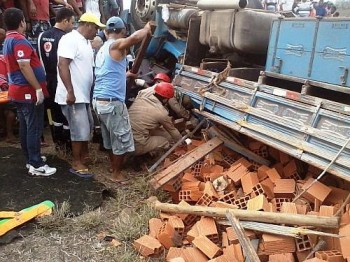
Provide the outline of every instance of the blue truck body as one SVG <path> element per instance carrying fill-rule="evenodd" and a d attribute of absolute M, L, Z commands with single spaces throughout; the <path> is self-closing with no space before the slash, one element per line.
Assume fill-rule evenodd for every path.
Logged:
<path fill-rule="evenodd" d="M 269 72 L 299 78 L 299 82 L 307 80 L 334 85 L 336 89 L 346 92 L 350 92 L 348 88 L 350 87 L 349 71 L 350 67 L 350 18 L 333 18 L 319 19 L 311 18 L 305 19 L 295 18 L 293 19 L 281 19 L 273 21 L 271 32 L 266 67 L 266 72 Z"/>
<path fill-rule="evenodd" d="M 276 85 L 266 84 L 262 81 L 251 81 L 229 76 L 217 86 L 211 85 L 212 81 L 219 73 L 203 70 L 197 67 L 183 65 L 177 70 L 174 82 L 178 91 L 191 97 L 198 106 L 197 113 L 212 120 L 273 147 L 321 169 L 326 169 L 331 161 L 337 158 L 327 171 L 350 182 L 350 143 L 346 144 L 350 137 L 350 103 L 336 102 L 332 100 L 304 94 L 300 91 L 292 91 L 282 85 Z M 322 89 L 332 86 L 331 90 L 338 90 L 347 94 L 350 83 L 346 78 L 345 83 L 340 81 L 341 77 L 350 65 L 347 52 L 350 46 L 349 38 L 350 20 L 344 19 L 335 20 L 301 19 L 278 19 L 273 22 L 266 64 L 266 71 L 261 74 L 280 79 L 286 79 L 300 83 L 314 82 L 319 84 Z M 202 92 L 211 86 L 210 91 Z M 341 149 L 339 157 L 335 158 Z M 331 49 L 336 51 L 329 53 Z"/>

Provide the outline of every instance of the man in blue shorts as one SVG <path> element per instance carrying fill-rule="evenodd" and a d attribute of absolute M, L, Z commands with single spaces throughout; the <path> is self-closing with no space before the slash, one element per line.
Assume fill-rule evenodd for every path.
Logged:
<path fill-rule="evenodd" d="M 101 125 L 104 147 L 110 151 L 110 158 L 112 170 L 112 175 L 110 178 L 113 182 L 125 183 L 126 179 L 120 172 L 124 157 L 126 153 L 134 151 L 134 143 L 128 114 L 125 102 L 126 92 L 127 62 L 126 57 L 128 49 L 132 46 L 142 41 L 151 31 L 151 26 L 147 23 L 144 28 L 137 31 L 125 39 L 126 31 L 124 23 L 120 17 L 111 17 L 106 24 L 107 40 L 97 54 L 95 71 L 96 77 L 93 95 L 93 106 Z"/>

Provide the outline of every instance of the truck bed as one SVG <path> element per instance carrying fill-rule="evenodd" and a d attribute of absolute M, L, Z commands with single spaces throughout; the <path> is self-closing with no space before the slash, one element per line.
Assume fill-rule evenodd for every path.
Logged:
<path fill-rule="evenodd" d="M 326 168 L 350 138 L 350 106 L 343 104 L 286 90 L 282 88 L 271 86 L 233 77 L 228 77 L 216 87 L 209 84 L 216 73 L 185 65 L 176 72 L 175 83 L 177 90 L 184 94 L 189 95 L 198 106 L 200 114 L 214 121 L 255 139 L 295 157 L 307 163 L 322 169 Z M 327 171 L 350 182 L 350 142 L 342 151 L 334 163 Z"/>

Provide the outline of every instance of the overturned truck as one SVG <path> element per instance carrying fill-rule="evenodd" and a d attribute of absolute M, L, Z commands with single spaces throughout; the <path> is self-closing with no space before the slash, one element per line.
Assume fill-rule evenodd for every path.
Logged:
<path fill-rule="evenodd" d="M 197 106 L 196 114 L 203 116 L 242 134 L 246 135 L 350 182 L 350 84 L 349 80 L 350 18 L 286 18 L 284 14 L 273 13 L 261 10 L 246 8 L 247 1 L 217 1 L 213 1 L 171 1 L 157 6 L 156 17 L 158 27 L 148 50 L 149 55 L 157 56 L 164 52 L 171 54 L 178 60 L 174 82 L 178 91 L 183 94 L 190 96 Z"/>

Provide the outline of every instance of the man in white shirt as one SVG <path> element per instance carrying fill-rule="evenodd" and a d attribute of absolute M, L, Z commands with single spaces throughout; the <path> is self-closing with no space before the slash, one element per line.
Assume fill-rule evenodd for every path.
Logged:
<path fill-rule="evenodd" d="M 92 117 L 90 107 L 90 95 L 93 82 L 93 50 L 90 42 L 95 36 L 98 29 L 106 26 L 99 22 L 98 17 L 91 13 L 85 13 L 80 17 L 78 29 L 71 32 L 63 36 L 60 41 L 58 47 L 58 84 L 55 98 L 55 102 L 61 105 L 62 112 L 67 119 L 70 127 L 71 135 L 73 159 L 70 172 L 81 177 L 91 177 L 92 175 L 88 173 L 88 168 L 84 162 L 88 157 L 88 143 L 93 125 Z"/>

